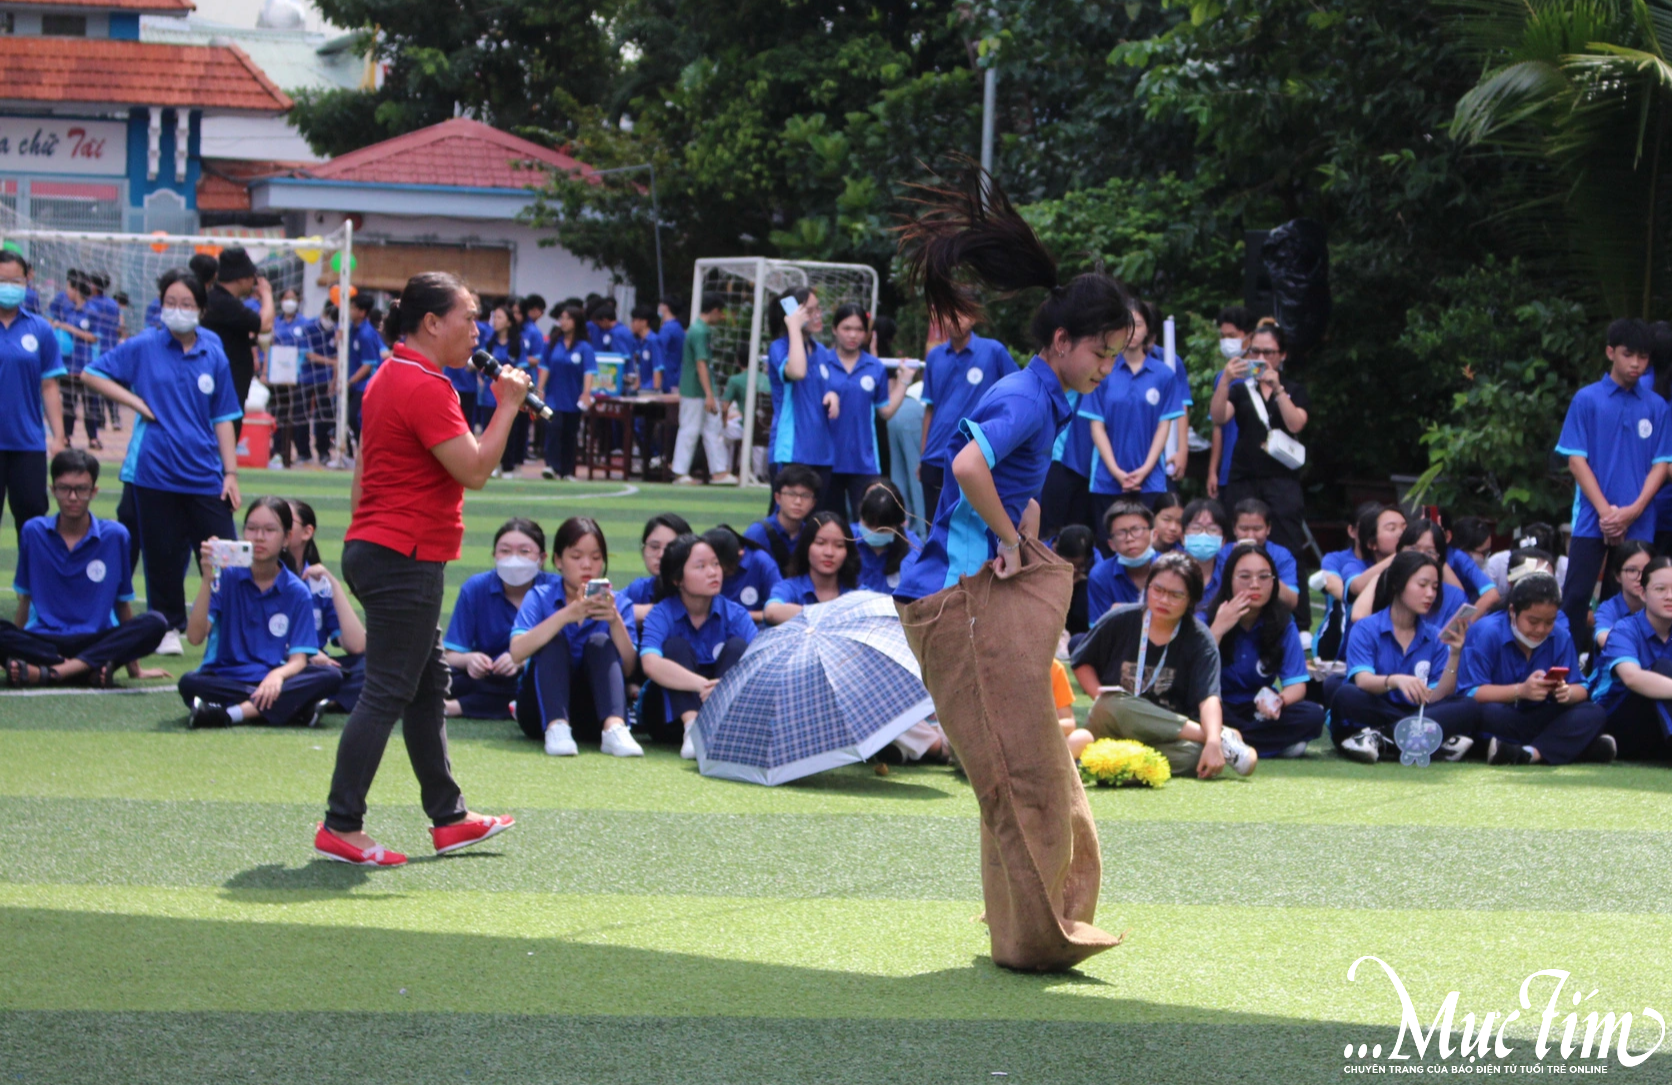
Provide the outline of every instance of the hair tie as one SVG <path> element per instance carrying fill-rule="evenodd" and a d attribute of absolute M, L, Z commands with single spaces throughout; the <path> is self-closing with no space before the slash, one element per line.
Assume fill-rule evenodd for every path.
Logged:
<path fill-rule="evenodd" d="M 1535 559 L 1529 558 L 1508 572 L 1507 579 L 1512 585 L 1530 577 L 1539 576 L 1546 576 L 1554 580 L 1554 576 L 1542 567 L 1542 564 Z"/>
<path fill-rule="evenodd" d="M 1517 538 L 1517 548 L 1532 548 L 1537 546 L 1539 540 L 1536 537 L 1529 536 Z"/>

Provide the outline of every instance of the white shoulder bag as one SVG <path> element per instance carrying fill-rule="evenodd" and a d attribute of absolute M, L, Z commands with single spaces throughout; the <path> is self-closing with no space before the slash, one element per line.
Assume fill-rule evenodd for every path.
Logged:
<path fill-rule="evenodd" d="M 1301 442 L 1285 432 L 1272 428 L 1265 401 L 1254 382 L 1249 381 L 1248 389 L 1253 407 L 1268 431 L 1262 447 L 1267 454 L 1290 470 L 1298 470 L 1306 464 L 1306 448 Z"/>

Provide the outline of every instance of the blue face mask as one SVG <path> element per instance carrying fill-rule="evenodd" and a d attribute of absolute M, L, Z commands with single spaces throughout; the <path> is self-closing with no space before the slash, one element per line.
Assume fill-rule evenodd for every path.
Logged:
<path fill-rule="evenodd" d="M 882 549 L 890 546 L 895 537 L 894 533 L 887 531 L 868 530 L 862 534 L 862 541 L 876 549 Z"/>
<path fill-rule="evenodd" d="M 1202 533 L 1187 533 L 1183 539 L 1184 548 L 1191 557 L 1199 561 L 1205 561 L 1215 557 L 1224 544 L 1221 536 Z"/>
<path fill-rule="evenodd" d="M 1134 568 L 1150 565 L 1156 556 L 1156 550 L 1152 546 L 1147 548 L 1141 555 L 1132 556 L 1116 553 L 1115 556 L 1121 565 L 1128 568 Z"/>
<path fill-rule="evenodd" d="M 0 283 L 0 308 L 15 309 L 21 306 L 27 297 L 27 288 L 24 284 L 6 283 Z"/>

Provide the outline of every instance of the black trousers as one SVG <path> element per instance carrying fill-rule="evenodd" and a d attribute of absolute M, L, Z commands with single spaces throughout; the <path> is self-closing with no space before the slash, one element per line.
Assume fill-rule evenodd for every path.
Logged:
<path fill-rule="evenodd" d="M 0 451 L 0 504 L 8 500 L 14 523 L 14 530 L 20 543 L 22 528 L 28 520 L 47 514 L 49 510 L 47 490 L 47 460 L 45 450 L 37 451 Z"/>
<path fill-rule="evenodd" d="M 1298 742 L 1310 742 L 1318 738 L 1322 732 L 1327 714 L 1322 705 L 1305 700 L 1284 706 L 1277 720 L 1265 720 L 1257 716 L 1253 702 L 1240 703 L 1222 702 L 1224 723 L 1240 731 L 1245 741 L 1254 747 L 1261 757 L 1274 756 Z"/>
<path fill-rule="evenodd" d="M 1604 710 L 1589 701 L 1567 706 L 1549 701 L 1526 708 L 1501 703 L 1481 704 L 1481 733 L 1518 745 L 1529 745 L 1537 749 L 1545 761 L 1555 765 L 1573 763 L 1603 730 L 1608 721 Z"/>
<path fill-rule="evenodd" d="M 1652 700 L 1630 692 L 1609 711 L 1604 731 L 1615 737 L 1620 758 L 1636 760 L 1662 760 L 1672 755 L 1672 702 Z M 1672 677 L 1672 660 L 1661 660 L 1652 665 L 1651 671 L 1665 677 Z M 1568 583 L 1572 583 L 1572 565 L 1570 557 L 1570 570 Z"/>
<path fill-rule="evenodd" d="M 1608 556 L 1608 547 L 1602 538 L 1574 537 L 1569 540 L 1567 572 L 1563 588 L 1561 608 L 1567 616 L 1577 652 L 1591 651 L 1593 638 L 1589 618 L 1590 603 Z"/>
<path fill-rule="evenodd" d="M 186 494 L 135 485 L 133 489 L 140 523 L 148 608 L 162 613 L 173 629 L 184 630 L 186 622 L 185 576 L 203 541 L 212 536 L 230 540 L 238 536 L 229 504 L 218 495 Z"/>
<path fill-rule="evenodd" d="M 19 659 L 38 666 L 53 666 L 77 658 L 95 670 L 107 664 L 120 666 L 152 654 L 169 628 L 161 613 L 152 611 L 136 615 L 120 625 L 92 633 L 78 634 L 63 634 L 20 629 L 11 622 L 0 620 L 0 660 Z"/>
<path fill-rule="evenodd" d="M 919 468 L 919 476 L 924 499 L 925 514 L 931 526 L 934 521 L 941 494 L 944 488 L 945 470 L 942 466 L 920 463 Z"/>
<path fill-rule="evenodd" d="M 844 516 L 846 523 L 856 523 L 860 520 L 859 511 L 865 492 L 880 477 L 874 474 L 860 473 L 840 473 L 832 472 L 824 489 L 824 499 L 819 507 Z"/>
<path fill-rule="evenodd" d="M 450 672 L 443 658 L 438 623 L 445 590 L 444 563 L 421 561 L 365 540 L 351 540 L 343 549 L 342 568 L 348 585 L 365 611 L 367 634 L 364 688 L 340 738 L 325 824 L 339 834 L 362 829 L 367 794 L 396 721 L 401 720 L 407 755 L 420 785 L 423 809 L 437 827 L 463 820 L 468 808 L 451 773 L 444 714 Z"/>
<path fill-rule="evenodd" d="M 269 409 L 275 420 L 274 440 L 270 453 L 278 456 L 286 467 L 290 467 L 292 460 L 291 451 L 293 434 L 292 430 L 297 409 L 297 393 L 295 385 L 272 385 Z"/>
<path fill-rule="evenodd" d="M 683 736 L 683 717 L 686 712 L 699 712 L 703 701 L 696 692 L 668 690 L 653 683 L 646 683 L 643 702 L 645 709 L 640 722 L 659 741 L 679 741 Z M 706 678 L 719 679 L 731 670 L 741 658 L 748 646 L 740 637 L 731 637 L 725 641 L 717 658 L 706 658 L 700 661 L 692 645 L 684 637 L 669 637 L 663 643 L 664 658 Z"/>
<path fill-rule="evenodd" d="M 302 418 L 297 421 L 294 441 L 303 458 L 308 458 L 309 432 L 311 428 L 315 453 L 319 463 L 323 464 L 330 460 L 335 433 L 336 401 L 331 392 L 329 382 L 301 386 L 298 395 L 306 397 Z"/>
<path fill-rule="evenodd" d="M 527 459 L 530 419 L 527 413 L 519 411 L 512 424 L 501 460 L 501 469 L 503 473 L 509 475 Z"/>
<path fill-rule="evenodd" d="M 59 378 L 63 422 L 66 441 L 74 434 L 77 402 L 81 403 L 86 435 L 90 441 L 97 440 L 99 431 L 103 423 L 103 398 L 90 390 L 82 381 L 79 374 Z"/>
<path fill-rule="evenodd" d="M 518 698 L 519 675 L 504 676 L 491 673 L 479 679 L 471 677 L 466 670 L 451 668 L 451 698 L 459 702 L 462 716 L 469 718 L 502 720 L 508 717 L 508 706 Z"/>
<path fill-rule="evenodd" d="M 1329 712 L 1329 724 L 1332 741 L 1337 745 L 1363 728 L 1375 729 L 1391 740 L 1397 723 L 1404 718 L 1418 714 L 1416 708 L 1393 703 L 1385 697 L 1369 694 L 1351 682 L 1344 682 L 1335 692 Z M 1480 728 L 1480 706 L 1471 698 L 1454 695 L 1442 701 L 1427 705 L 1423 714 L 1440 725 L 1445 736 L 1462 735 L 1473 737 Z"/>
<path fill-rule="evenodd" d="M 582 416 L 579 412 L 556 412 L 546 425 L 546 435 L 545 455 L 547 466 L 560 478 L 573 478 L 576 470 L 579 432 Z"/>
<path fill-rule="evenodd" d="M 142 538 L 135 495 L 136 487 L 130 483 L 124 483 L 122 492 L 117 508 L 116 519 L 128 530 L 130 538 L 130 568 L 139 570 L 142 547 Z"/>
<path fill-rule="evenodd" d="M 596 738 L 601 735 L 603 721 L 613 717 L 626 721 L 626 698 L 622 659 L 609 634 L 595 631 L 586 642 L 579 666 L 573 663 L 567 638 L 560 634 L 527 660 L 517 698 L 519 725 L 530 738 L 541 740 L 548 722 L 567 721 L 578 737 Z"/>
<path fill-rule="evenodd" d="M 1102 554 L 1106 540 L 1099 538 L 1100 531 L 1092 504 L 1088 477 L 1079 474 L 1058 461 L 1050 465 L 1040 496 L 1041 514 L 1041 539 L 1053 539 L 1064 527 L 1074 524 L 1082 524 L 1090 528 Z"/>
<path fill-rule="evenodd" d="M 278 725 L 307 723 L 316 704 L 336 694 L 342 682 L 342 672 L 336 668 L 310 664 L 299 673 L 285 680 L 278 697 L 261 715 L 261 720 Z M 182 675 L 178 683 L 178 691 L 188 710 L 199 697 L 207 703 L 234 706 L 246 701 L 257 688 L 256 684 L 198 670 Z"/>
<path fill-rule="evenodd" d="M 1271 508 L 1270 538 L 1291 552 L 1299 564 L 1304 564 L 1305 530 L 1305 516 L 1303 492 L 1297 478 L 1290 476 L 1279 477 L 1233 478 L 1221 494 L 1223 503 L 1234 524 L 1236 503 L 1255 497 Z M 1311 622 L 1309 587 L 1306 576 L 1299 576 L 1297 605 L 1292 610 L 1298 629 L 1309 630 Z"/>

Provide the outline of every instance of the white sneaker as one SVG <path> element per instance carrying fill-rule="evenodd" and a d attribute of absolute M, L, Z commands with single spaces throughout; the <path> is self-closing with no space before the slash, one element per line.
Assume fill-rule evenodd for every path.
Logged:
<path fill-rule="evenodd" d="M 672 485 L 687 486 L 697 486 L 703 484 L 699 481 L 688 475 L 681 475 L 672 480 Z"/>
<path fill-rule="evenodd" d="M 171 629 L 166 632 L 154 653 L 155 655 L 176 656 L 184 655 L 184 651 L 180 635 L 178 631 Z"/>
<path fill-rule="evenodd" d="M 578 747 L 574 740 L 571 727 L 568 723 L 557 722 L 548 725 L 545 731 L 545 753 L 551 756 L 578 756 Z"/>
<path fill-rule="evenodd" d="M 734 475 L 728 472 L 712 476 L 710 482 L 714 485 L 739 485 L 739 479 Z"/>
<path fill-rule="evenodd" d="M 1247 777 L 1254 771 L 1258 762 L 1258 754 L 1230 729 L 1221 729 L 1221 746 L 1224 759 L 1237 775 Z"/>
<path fill-rule="evenodd" d="M 490 478 L 497 479 L 503 477 L 501 469 L 498 467 L 494 467 L 490 473 Z"/>
<path fill-rule="evenodd" d="M 644 750 L 633 738 L 625 724 L 603 731 L 600 748 L 602 752 L 618 757 L 644 757 Z"/>
<path fill-rule="evenodd" d="M 285 470 L 285 466 L 281 457 L 277 456 L 273 456 L 266 467 L 270 470 Z"/>
<path fill-rule="evenodd" d="M 1340 745 L 1340 751 L 1343 756 L 1363 763 L 1372 764 L 1377 763 L 1382 752 L 1384 741 L 1381 733 L 1369 728 L 1364 728 L 1342 741 Z"/>
<path fill-rule="evenodd" d="M 693 725 L 685 729 L 682 743 L 680 751 L 680 758 L 688 760 L 695 760 L 696 756 L 692 734 Z"/>
<path fill-rule="evenodd" d="M 1474 740 L 1467 735 L 1454 735 L 1445 739 L 1439 749 L 1434 755 L 1434 759 L 1450 762 L 1461 761 L 1474 745 Z"/>

